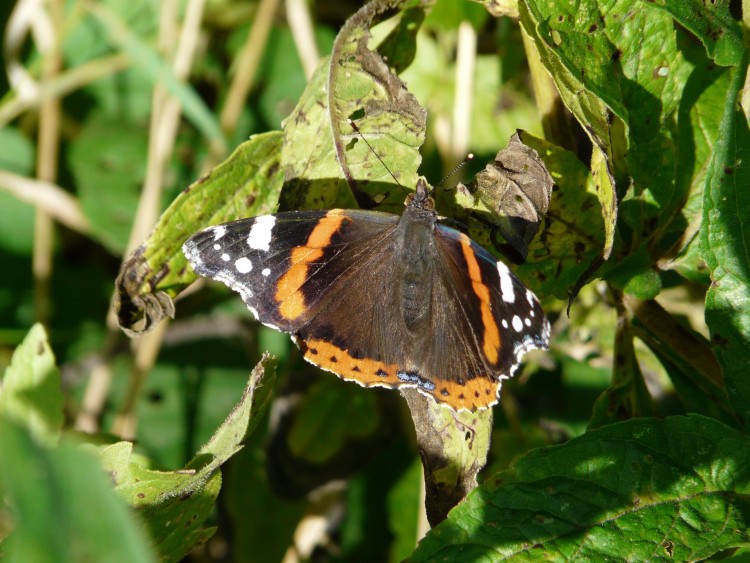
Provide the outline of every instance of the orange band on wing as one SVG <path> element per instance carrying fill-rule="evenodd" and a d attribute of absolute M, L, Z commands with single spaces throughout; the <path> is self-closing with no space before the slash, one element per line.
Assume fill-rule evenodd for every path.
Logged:
<path fill-rule="evenodd" d="M 481 312 L 483 327 L 483 342 L 482 347 L 485 355 L 490 364 L 496 364 L 498 360 L 498 355 L 501 343 L 499 329 L 491 312 L 490 292 L 488 287 L 482 280 L 481 271 L 474 252 L 471 246 L 471 241 L 467 236 L 462 234 L 460 240 L 472 283 L 473 289 L 480 301 Z"/>
<path fill-rule="evenodd" d="M 487 408 L 497 403 L 498 399 L 497 393 L 498 389 L 498 383 L 487 377 L 480 376 L 467 381 L 462 384 L 455 381 L 436 381 L 436 389 L 431 392 L 437 401 L 445 403 L 455 410 L 464 409 L 474 411 L 478 409 Z"/>
<path fill-rule="evenodd" d="M 355 358 L 346 351 L 324 340 L 314 339 L 305 340 L 299 339 L 298 343 L 305 359 L 311 363 L 334 373 L 343 379 L 355 381 L 364 386 L 380 386 L 394 388 L 403 386 L 416 387 L 423 393 L 431 396 L 438 402 L 443 403 L 456 410 L 464 409 L 472 411 L 489 407 L 497 402 L 498 383 L 493 378 L 481 376 L 463 382 L 438 379 L 430 379 L 433 388 L 402 380 L 399 376 L 400 371 L 397 365 L 366 358 Z"/>
<path fill-rule="evenodd" d="M 321 368 L 332 372 L 345 379 L 353 380 L 365 386 L 381 386 L 396 387 L 401 383 L 398 377 L 398 367 L 394 364 L 389 364 L 366 358 L 358 359 L 353 357 L 345 350 L 323 340 L 312 339 L 304 341 L 300 339 L 299 343 L 305 359 Z"/>
<path fill-rule="evenodd" d="M 275 299 L 279 306 L 279 312 L 286 320 L 295 320 L 305 312 L 305 304 L 304 295 L 300 288 L 308 278 L 309 264 L 317 260 L 323 256 L 323 249 L 330 244 L 332 237 L 339 229 L 346 218 L 341 210 L 336 209 L 330 211 L 320 220 L 309 236 L 305 245 L 293 248 L 291 255 L 291 267 L 278 281 Z"/>

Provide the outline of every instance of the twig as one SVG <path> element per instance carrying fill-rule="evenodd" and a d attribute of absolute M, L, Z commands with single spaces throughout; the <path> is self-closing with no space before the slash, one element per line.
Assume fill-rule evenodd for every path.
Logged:
<path fill-rule="evenodd" d="M 447 169 L 452 169 L 457 163 L 462 161 L 468 152 L 469 140 L 471 133 L 471 119 L 474 94 L 474 75 L 475 71 L 477 38 L 476 32 L 469 22 L 464 21 L 459 24 L 457 42 L 455 92 L 452 121 L 452 142 Z"/>
<path fill-rule="evenodd" d="M 49 294 L 52 265 L 54 226 L 52 217 L 42 208 L 37 208 L 35 214 L 33 260 L 35 319 L 47 325 L 49 319 L 50 305 Z M 40 109 L 38 144 L 37 176 L 40 180 L 54 182 L 57 175 L 60 128 L 60 98 L 50 98 L 43 103 Z M 63 17 L 63 4 L 61 0 L 52 0 L 49 4 L 49 17 L 53 30 L 53 40 L 51 45 L 44 52 L 42 75 L 43 82 L 59 73 L 62 63 L 60 51 L 60 39 L 54 31 L 60 29 Z"/>
<path fill-rule="evenodd" d="M 146 237 L 158 219 L 165 170 L 175 142 L 181 110 L 179 101 L 167 93 L 164 85 L 159 83 L 154 86 L 152 116 L 150 130 L 148 165 L 138 210 L 131 232 L 126 256 Z M 127 395 L 113 427 L 113 432 L 127 439 L 135 436 L 137 423 L 136 404 L 145 380 L 156 361 L 168 322 L 165 321 L 155 330 L 134 342 L 135 361 L 131 373 Z M 181 80 L 187 79 L 195 53 L 205 0 L 190 0 L 186 8 L 185 17 L 174 57 L 173 67 L 176 77 Z M 159 43 L 163 53 L 168 53 L 178 36 L 179 1 L 171 0 L 163 3 L 160 19 Z M 110 316 L 115 314 L 110 309 Z"/>
<path fill-rule="evenodd" d="M 90 225 L 87 217 L 83 214 L 79 201 L 68 192 L 54 183 L 21 176 L 5 170 L 0 170 L 0 189 L 4 190 L 20 200 L 24 201 L 43 211 L 56 221 L 75 231 L 85 235 L 90 233 Z"/>
<path fill-rule="evenodd" d="M 219 120 L 221 128 L 227 138 L 231 137 L 246 101 L 247 96 L 254 79 L 269 36 L 274 16 L 278 7 L 279 0 L 261 0 L 252 26 L 247 39 L 239 55 L 234 64 L 234 74 Z M 222 159 L 227 148 L 212 142 L 205 167 L 209 169 Z"/>
<path fill-rule="evenodd" d="M 130 58 L 124 54 L 102 56 L 80 66 L 60 73 L 39 84 L 37 88 L 25 95 L 21 95 L 17 90 L 11 90 L 0 105 L 0 127 L 5 126 L 26 111 L 35 109 L 48 100 L 55 98 L 62 98 L 68 94 L 78 90 L 104 77 L 123 71 L 132 65 Z"/>
<path fill-rule="evenodd" d="M 299 57 L 302 65 L 305 76 L 309 80 L 313 74 L 319 62 L 320 57 L 315 38 L 313 25 L 309 10 L 309 6 L 307 0 L 286 0 L 286 13 L 287 19 L 297 51 Z"/>

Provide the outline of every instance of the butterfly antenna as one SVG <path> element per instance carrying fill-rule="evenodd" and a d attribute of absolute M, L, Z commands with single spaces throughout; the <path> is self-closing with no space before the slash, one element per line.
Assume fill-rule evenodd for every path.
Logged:
<path fill-rule="evenodd" d="M 359 136 L 362 140 L 373 153 L 380 162 L 399 186 L 403 187 L 399 181 L 387 165 L 364 136 L 352 119 L 347 119 L 348 123 L 352 128 Z"/>
<path fill-rule="evenodd" d="M 468 153 L 461 162 L 457 165 L 437 184 L 436 188 L 442 186 L 448 179 L 454 175 L 466 164 L 474 159 L 474 153 Z"/>

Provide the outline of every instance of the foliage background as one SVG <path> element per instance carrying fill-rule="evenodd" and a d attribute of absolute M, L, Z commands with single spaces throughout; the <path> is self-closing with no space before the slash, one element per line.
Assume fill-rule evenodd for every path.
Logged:
<path fill-rule="evenodd" d="M 178 301 L 176 318 L 153 342 L 134 345 L 115 325 L 110 309 L 115 279 L 126 252 L 145 239 L 159 214 L 182 191 L 251 135 L 278 129 L 298 102 L 317 62 L 313 52 L 330 53 L 335 35 L 359 4 L 274 2 L 108 0 L 103 2 L 52 2 L 29 29 L 18 17 L 23 1 L 3 4 L 4 73 L 0 74 L 0 261 L 0 372 L 5 372 L 0 407 L 0 487 L 6 502 L 0 510 L 0 554 L 19 560 L 46 560 L 44 551 L 23 551 L 36 542 L 59 554 L 118 552 L 124 560 L 147 560 L 154 549 L 169 559 L 184 555 L 141 528 L 97 479 L 97 461 L 74 442 L 77 429 L 116 449 L 96 452 L 109 471 L 130 454 L 117 450 L 118 438 L 135 439 L 138 464 L 156 470 L 176 470 L 190 463 L 243 396 L 248 373 L 266 349 L 279 356 L 277 392 L 299 408 L 285 434 L 263 419 L 242 450 L 224 464 L 218 500 L 194 509 L 215 533 L 196 530 L 190 560 L 274 561 L 301 556 L 333 560 L 400 560 L 410 554 L 425 528 L 420 516 L 421 472 L 408 416 L 395 393 L 365 390 L 316 373 L 301 361 L 287 337 L 255 325 L 237 297 L 213 284 Z M 414 558 L 533 557 L 534 540 L 559 559 L 576 555 L 619 557 L 701 558 L 748 543 L 745 522 L 746 464 L 747 268 L 746 239 L 747 127 L 743 112 L 732 112 L 748 64 L 734 4 L 717 1 L 711 13 L 690 2 L 591 2 L 568 14 L 567 3 L 521 2 L 519 19 L 492 16 L 479 4 L 439 1 L 422 26 L 415 61 L 402 76 L 429 114 L 421 172 L 436 184 L 468 150 L 477 156 L 461 173 L 467 178 L 492 158 L 516 129 L 552 140 L 538 64 L 547 67 L 583 129 L 568 117 L 570 153 L 553 153 L 561 187 L 577 171 L 594 188 L 605 210 L 572 215 L 614 253 L 565 311 L 569 281 L 544 282 L 535 274 L 552 261 L 537 248 L 524 275 L 553 319 L 553 348 L 504 385 L 484 478 L 494 477 L 422 543 Z M 11 382 L 38 377 L 48 386 L 60 379 L 62 404 L 39 408 L 65 414 L 38 426 L 1 403 L 18 396 L 22 414 L 39 399 L 13 390 Z M 346 481 L 312 497 L 281 500 L 270 486 L 303 490 L 346 475 Z M 596 172 L 614 179 L 619 215 L 607 214 L 607 180 L 592 180 Z M 483 536 L 471 522 L 503 522 L 502 533 Z M 566 443 L 567 449 L 536 450 L 509 468 L 511 461 L 535 447 Z M 35 471 L 50 489 L 21 486 Z M 520 26 L 533 33 L 539 53 L 532 56 Z M 462 78 L 467 41 L 474 80 Z M 169 483 L 163 490 L 195 491 L 198 485 Z M 545 232 L 552 245 L 574 235 Z M 32 361 L 35 346 L 44 350 L 42 367 Z M 90 525 L 92 512 L 113 525 Z M 282 436 L 281 454 L 266 449 Z M 649 474 L 635 486 L 625 476 Z M 524 522 L 518 537 L 512 537 L 513 522 Z M 648 471 L 641 466 L 649 456 L 658 459 Z"/>

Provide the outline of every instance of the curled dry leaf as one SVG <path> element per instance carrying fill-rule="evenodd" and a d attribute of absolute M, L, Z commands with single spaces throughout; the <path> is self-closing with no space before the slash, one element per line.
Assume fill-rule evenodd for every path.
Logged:
<path fill-rule="evenodd" d="M 495 240 L 497 234 L 493 232 L 493 242 L 498 249 L 512 259 L 518 262 L 525 260 L 529 245 L 538 231 L 540 224 L 548 209 L 554 182 L 545 164 L 534 149 L 524 144 L 516 132 L 511 138 L 507 147 L 498 153 L 494 162 L 487 165 L 485 169 L 477 174 L 469 186 L 459 185 L 459 189 L 466 189 L 495 215 L 489 221 L 507 243 L 502 244 Z"/>

